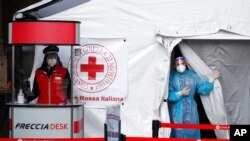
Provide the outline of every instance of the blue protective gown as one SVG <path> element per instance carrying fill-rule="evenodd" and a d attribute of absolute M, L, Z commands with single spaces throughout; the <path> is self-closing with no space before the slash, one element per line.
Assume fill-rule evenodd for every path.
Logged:
<path fill-rule="evenodd" d="M 169 103 L 170 119 L 172 123 L 196 124 L 199 124 L 199 118 L 197 109 L 197 105 L 194 99 L 194 96 L 196 92 L 199 94 L 204 95 L 208 95 L 213 88 L 213 84 L 211 82 L 207 81 L 203 81 L 195 72 L 190 70 L 187 70 L 182 73 L 180 73 L 176 71 L 172 73 L 171 72 L 169 83 L 169 92 L 168 99 Z M 172 127 L 171 137 L 178 138 L 200 138 L 200 130 L 187 129 L 173 128 Z M 181 90 L 186 87 L 187 87 L 191 89 L 190 94 L 186 96 L 180 96 L 179 94 Z"/>

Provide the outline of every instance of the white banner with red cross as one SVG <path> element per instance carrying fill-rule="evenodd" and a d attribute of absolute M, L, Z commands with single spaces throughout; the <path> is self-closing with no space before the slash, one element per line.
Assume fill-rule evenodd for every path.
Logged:
<path fill-rule="evenodd" d="M 81 41 L 81 46 L 74 47 L 73 56 L 73 77 L 72 81 L 74 88 L 74 98 L 77 99 L 78 103 L 84 103 L 88 106 L 101 106 L 101 107 L 114 104 L 123 102 L 123 101 L 127 94 L 127 66 L 128 60 L 127 49 L 124 45 L 125 41 L 124 39 L 98 39 L 82 38 Z"/>
<path fill-rule="evenodd" d="M 87 106 L 102 107 L 115 104 L 122 103 L 127 95 L 127 78 L 128 50 L 125 46 L 126 40 L 122 38 L 80 38 L 80 46 L 73 46 L 72 57 L 73 60 L 71 60 L 71 46 L 59 46 L 59 52 L 58 54 L 62 62 L 63 66 L 68 68 L 69 72 L 71 72 L 71 61 L 73 65 L 73 77 L 71 74 L 71 78 L 73 85 L 73 92 L 74 100 Z M 31 88 L 33 83 L 35 70 L 41 66 L 44 56 L 42 51 L 47 46 L 36 46 L 34 64 L 32 72 L 30 79 L 31 83 Z"/>

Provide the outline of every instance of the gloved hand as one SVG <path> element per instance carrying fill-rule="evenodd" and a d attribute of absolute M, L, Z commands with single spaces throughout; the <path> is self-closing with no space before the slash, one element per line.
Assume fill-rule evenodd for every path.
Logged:
<path fill-rule="evenodd" d="M 213 81 L 221 76 L 219 71 L 218 70 L 214 70 L 211 74 L 212 80 Z"/>
<path fill-rule="evenodd" d="M 182 96 L 186 96 L 190 94 L 191 89 L 187 87 L 183 88 L 180 92 L 181 97 Z"/>

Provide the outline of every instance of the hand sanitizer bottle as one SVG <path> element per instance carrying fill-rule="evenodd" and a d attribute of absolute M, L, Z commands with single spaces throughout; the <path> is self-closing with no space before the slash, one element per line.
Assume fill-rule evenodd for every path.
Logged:
<path fill-rule="evenodd" d="M 24 102 L 24 95 L 22 89 L 20 89 L 17 97 L 18 101 L 19 104 L 23 104 Z"/>

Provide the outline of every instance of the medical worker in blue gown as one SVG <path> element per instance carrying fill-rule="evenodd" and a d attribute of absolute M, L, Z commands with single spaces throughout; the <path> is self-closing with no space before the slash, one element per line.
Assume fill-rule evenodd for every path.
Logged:
<path fill-rule="evenodd" d="M 181 56 L 182 57 L 177 57 L 175 60 L 175 65 L 176 71 L 172 72 L 170 76 L 169 85 L 169 94 L 167 99 L 168 99 L 170 106 L 169 104 L 170 118 L 172 123 L 191 124 L 199 124 L 199 118 L 197 109 L 197 105 L 194 99 L 194 96 L 196 92 L 201 95 L 208 95 L 211 91 L 213 88 L 213 80 L 217 79 L 220 75 L 219 71 L 214 71 L 212 72 L 210 80 L 205 81 L 200 78 L 194 71 L 190 70 L 186 70 L 187 66 L 185 58 Z M 195 130 L 186 128 L 180 129 L 182 128 L 172 128 L 171 137 L 178 138 L 200 138 L 200 130 Z"/>

